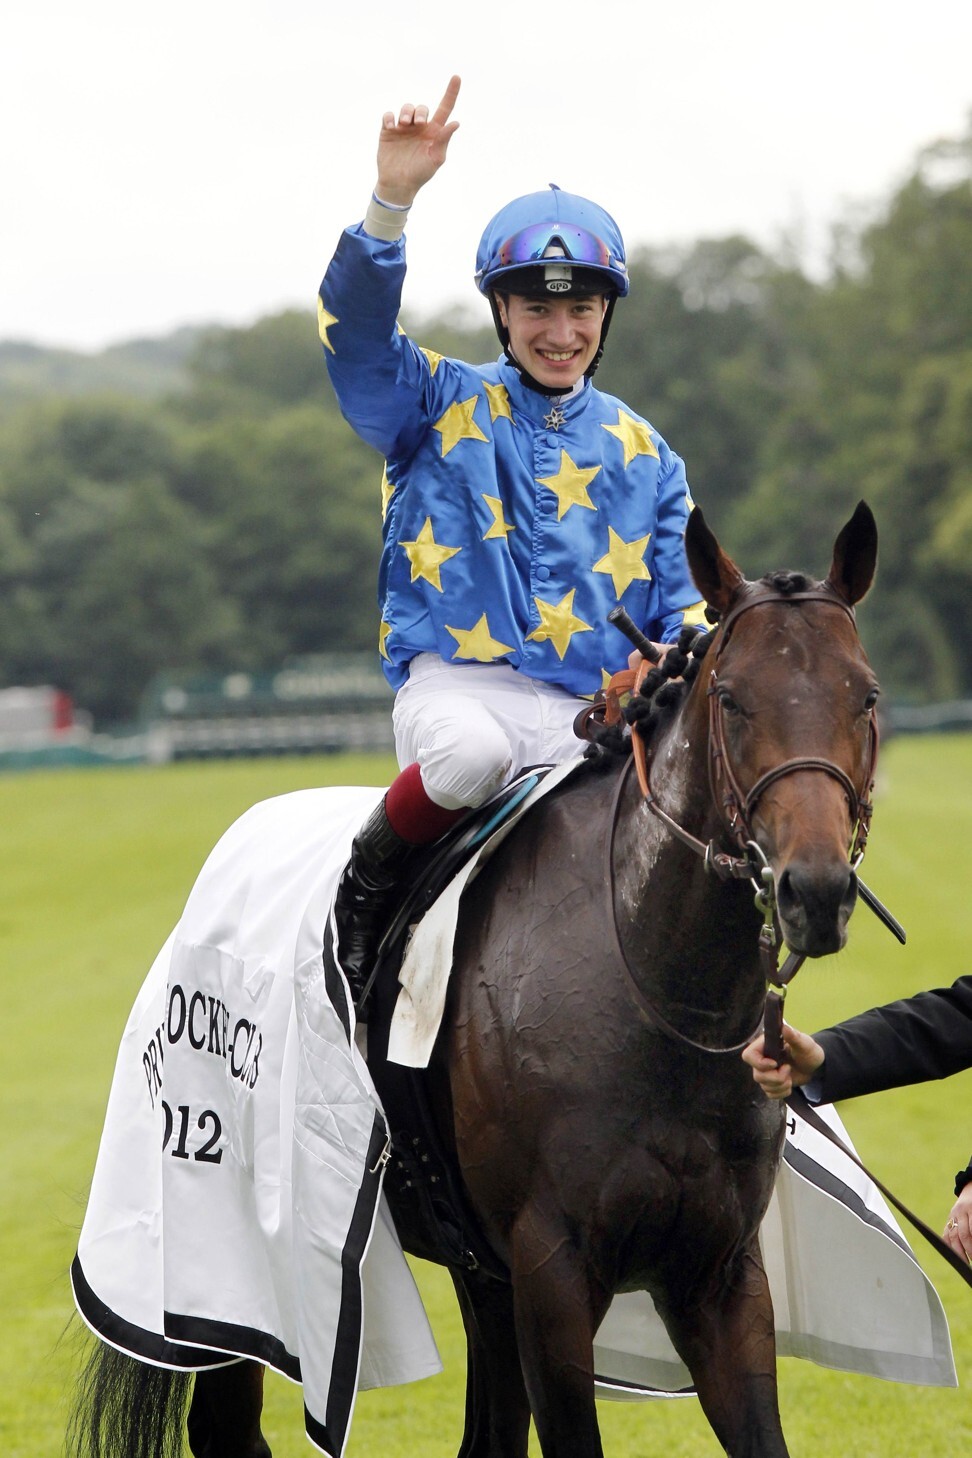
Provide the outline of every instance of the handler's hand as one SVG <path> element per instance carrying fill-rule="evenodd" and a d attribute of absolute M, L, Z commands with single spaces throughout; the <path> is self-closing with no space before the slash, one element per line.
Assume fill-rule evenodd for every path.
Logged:
<path fill-rule="evenodd" d="M 951 1210 L 948 1222 L 943 1232 L 943 1239 L 963 1260 L 972 1260 L 972 1184 L 967 1184 L 957 1198 Z"/>
<path fill-rule="evenodd" d="M 378 178 L 375 190 L 381 201 L 409 207 L 420 188 L 433 177 L 445 160 L 449 142 L 459 123 L 449 119 L 460 89 L 460 77 L 452 76 L 437 110 L 430 118 L 428 106 L 406 103 L 401 107 L 397 121 L 393 112 L 384 113 L 378 148 Z"/>
<path fill-rule="evenodd" d="M 783 1031 L 785 1061 L 779 1067 L 764 1054 L 764 1039 L 760 1035 L 742 1051 L 742 1059 L 753 1068 L 753 1078 L 771 1099 L 785 1099 L 792 1093 L 793 1089 L 807 1083 L 824 1062 L 824 1051 L 814 1039 L 784 1022 Z"/>

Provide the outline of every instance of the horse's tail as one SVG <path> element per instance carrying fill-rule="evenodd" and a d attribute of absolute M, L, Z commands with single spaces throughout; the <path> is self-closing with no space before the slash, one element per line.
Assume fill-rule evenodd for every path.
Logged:
<path fill-rule="evenodd" d="M 67 1451 L 71 1458 L 179 1458 L 183 1451 L 183 1434 L 193 1374 L 147 1365 L 99 1340 L 85 1362 L 79 1380 L 67 1433 Z"/>

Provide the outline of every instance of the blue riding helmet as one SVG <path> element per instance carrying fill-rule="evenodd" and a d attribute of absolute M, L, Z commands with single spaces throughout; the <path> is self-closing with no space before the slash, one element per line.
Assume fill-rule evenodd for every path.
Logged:
<path fill-rule="evenodd" d="M 549 190 L 517 198 L 500 210 L 487 226 L 478 249 L 475 279 L 481 292 L 488 294 L 512 275 L 528 269 L 530 289 L 553 294 L 573 292 L 582 280 L 586 288 L 597 287 L 622 297 L 628 293 L 629 285 L 623 240 L 614 218 L 593 202 L 561 190 L 551 183 Z"/>
<path fill-rule="evenodd" d="M 499 314 L 495 294 L 507 292 L 525 296 L 554 298 L 569 295 L 603 293 L 608 297 L 598 350 L 585 374 L 590 379 L 600 362 L 616 299 L 630 291 L 623 241 L 616 223 L 606 211 L 590 201 L 550 184 L 549 191 L 525 195 L 510 202 L 489 222 L 479 245 L 475 278 L 478 287 L 489 299 L 497 333 L 508 358 L 531 388 L 553 396 L 565 391 L 542 385 L 529 376 L 510 351 L 509 336 Z"/>

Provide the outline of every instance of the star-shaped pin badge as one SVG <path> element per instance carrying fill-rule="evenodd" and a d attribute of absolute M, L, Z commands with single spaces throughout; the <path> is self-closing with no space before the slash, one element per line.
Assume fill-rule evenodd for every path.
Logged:
<path fill-rule="evenodd" d="M 551 410 L 544 418 L 544 424 L 547 429 L 558 430 L 566 423 L 566 416 L 562 408 L 558 405 L 554 405 Z"/>

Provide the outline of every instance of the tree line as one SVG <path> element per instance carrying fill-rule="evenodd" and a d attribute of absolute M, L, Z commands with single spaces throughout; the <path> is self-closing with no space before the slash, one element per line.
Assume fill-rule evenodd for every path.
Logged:
<path fill-rule="evenodd" d="M 326 380 L 312 310 L 268 317 L 249 328 L 179 333 L 180 351 L 161 347 L 149 373 L 93 367 L 88 389 L 76 358 L 66 392 L 64 355 L 45 377 L 45 351 L 0 351 L 0 685 L 53 682 L 106 725 L 133 718 L 147 683 L 159 670 L 272 670 L 291 654 L 376 647 L 381 460 L 342 422 Z M 972 694 L 972 410 L 972 129 L 919 155 L 907 180 L 866 223 L 835 228 L 826 276 L 814 277 L 795 260 L 739 237 L 702 241 L 680 250 L 639 252 L 631 261 L 632 293 L 617 309 L 598 383 L 642 410 L 686 461 L 693 494 L 726 547 L 749 576 L 786 566 L 824 573 L 835 532 L 863 496 L 876 512 L 882 540 L 878 583 L 860 613 L 863 637 L 887 693 L 914 702 Z M 483 361 L 498 352 L 493 332 L 452 315 L 420 323 L 403 319 L 418 344 Z"/>

